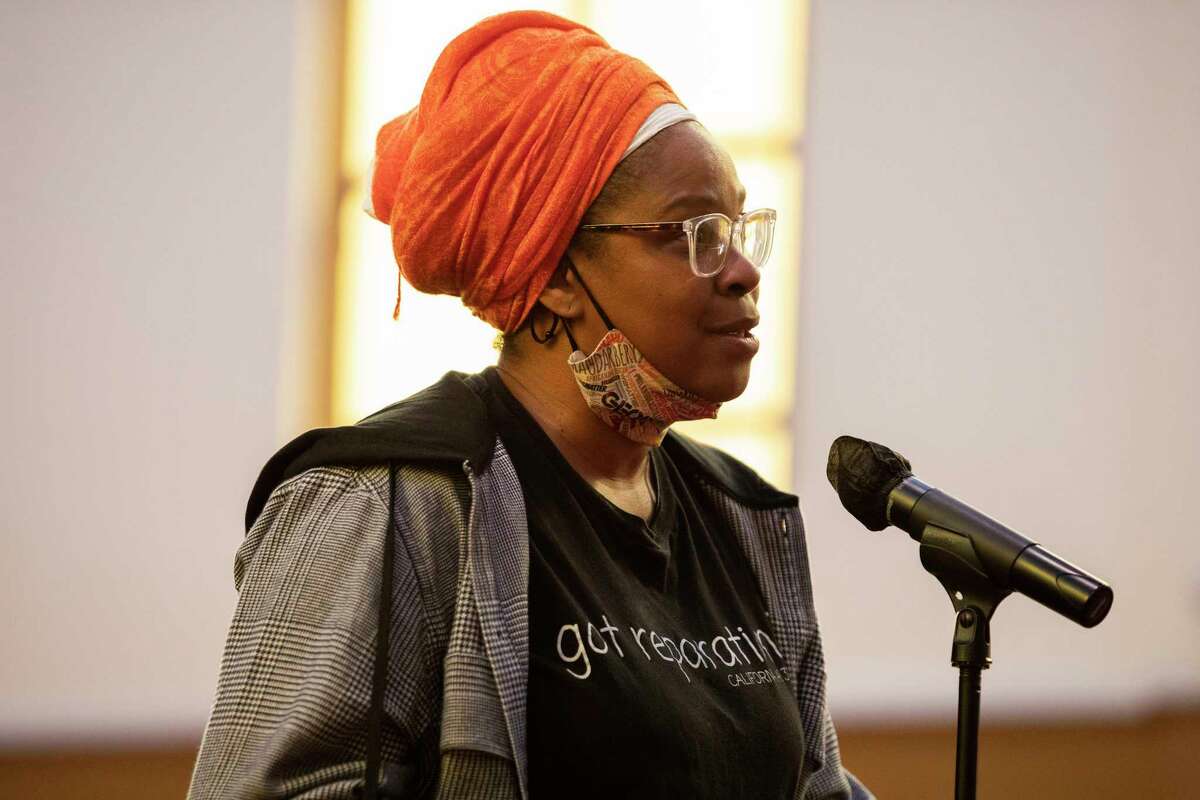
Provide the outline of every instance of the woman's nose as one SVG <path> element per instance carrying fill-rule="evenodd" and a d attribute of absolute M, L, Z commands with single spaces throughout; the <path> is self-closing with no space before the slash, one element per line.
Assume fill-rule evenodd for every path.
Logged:
<path fill-rule="evenodd" d="M 740 296 L 751 293 L 758 287 L 761 277 L 761 270 L 757 267 L 735 247 L 731 247 L 722 270 L 716 277 L 717 288 L 720 293 Z"/>

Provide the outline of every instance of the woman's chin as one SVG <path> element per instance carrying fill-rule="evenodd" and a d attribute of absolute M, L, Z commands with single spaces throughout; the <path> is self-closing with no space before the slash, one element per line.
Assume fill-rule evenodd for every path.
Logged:
<path fill-rule="evenodd" d="M 744 367 L 732 368 L 705 382 L 699 388 L 691 390 L 710 402 L 727 403 L 741 396 L 745 391 L 748 385 L 750 375 L 749 364 Z"/>

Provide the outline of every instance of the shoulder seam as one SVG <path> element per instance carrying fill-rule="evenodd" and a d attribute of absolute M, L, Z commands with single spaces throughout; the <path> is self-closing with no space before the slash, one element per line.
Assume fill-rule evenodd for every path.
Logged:
<path fill-rule="evenodd" d="M 309 468 L 279 483 L 271 493 L 287 494 L 295 490 L 295 486 L 300 483 L 302 479 L 307 478 L 311 479 L 314 473 L 327 473 L 340 474 L 345 478 L 352 477 L 357 470 L 351 467 L 331 465 L 323 465 Z"/>

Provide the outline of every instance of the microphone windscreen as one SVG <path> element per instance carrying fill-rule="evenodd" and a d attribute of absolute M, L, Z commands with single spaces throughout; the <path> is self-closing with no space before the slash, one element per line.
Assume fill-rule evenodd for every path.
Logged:
<path fill-rule="evenodd" d="M 869 530 L 880 531 L 890 525 L 886 514 L 889 493 L 906 478 L 912 476 L 911 465 L 906 458 L 883 445 L 844 435 L 835 439 L 830 449 L 826 474 L 844 507 Z"/>

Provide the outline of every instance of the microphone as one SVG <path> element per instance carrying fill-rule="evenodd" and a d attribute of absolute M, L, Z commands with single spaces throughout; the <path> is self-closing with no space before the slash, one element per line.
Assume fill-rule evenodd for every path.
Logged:
<path fill-rule="evenodd" d="M 1016 591 L 1090 629 L 1101 622 L 1111 608 L 1114 593 L 1106 583 L 977 510 L 914 477 L 908 460 L 883 445 L 843 435 L 834 440 L 830 450 L 826 474 L 844 507 L 870 530 L 877 531 L 894 524 L 920 543 L 930 533 L 966 537 L 977 562 L 992 585 L 1006 592 Z"/>

